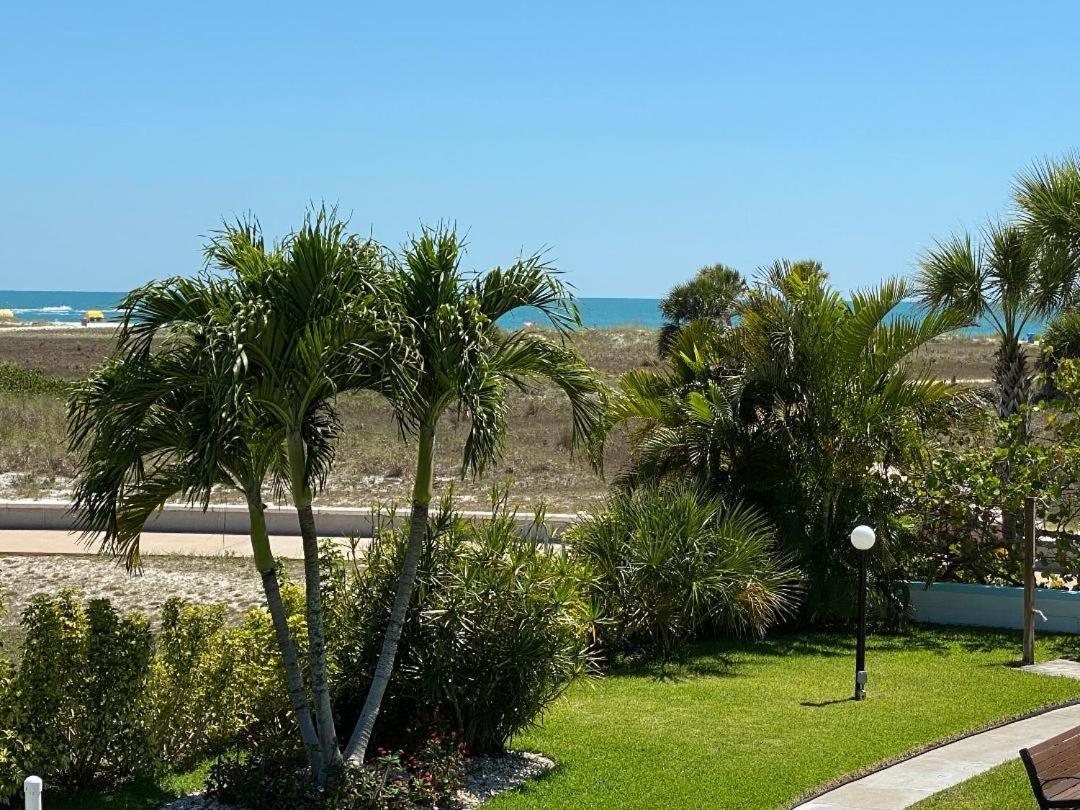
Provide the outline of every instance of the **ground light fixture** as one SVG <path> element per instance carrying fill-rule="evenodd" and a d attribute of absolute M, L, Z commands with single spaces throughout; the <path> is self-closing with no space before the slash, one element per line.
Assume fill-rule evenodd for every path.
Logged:
<path fill-rule="evenodd" d="M 864 700 L 866 687 L 867 675 L 865 664 L 866 620 L 867 571 L 867 552 L 875 545 L 876 535 L 871 527 L 859 524 L 852 532 L 850 537 L 852 545 L 858 551 L 859 567 L 858 610 L 858 631 L 856 653 L 855 700 Z"/>

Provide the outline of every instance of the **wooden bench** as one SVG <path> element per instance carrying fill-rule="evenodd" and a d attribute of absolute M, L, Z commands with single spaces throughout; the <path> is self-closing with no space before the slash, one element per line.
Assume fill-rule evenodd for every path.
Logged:
<path fill-rule="evenodd" d="M 1028 774 L 1036 800 L 1042 810 L 1050 808 L 1080 808 L 1080 726 L 1019 752 Z"/>

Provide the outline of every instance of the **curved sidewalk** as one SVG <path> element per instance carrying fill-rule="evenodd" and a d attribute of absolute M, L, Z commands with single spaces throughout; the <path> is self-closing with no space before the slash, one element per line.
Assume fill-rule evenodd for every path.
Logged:
<path fill-rule="evenodd" d="M 802 810 L 897 810 L 908 807 L 930 796 L 1017 757 L 1019 749 L 1028 747 L 1080 725 L 1080 704 L 1067 706 L 981 732 L 918 755 L 843 785 L 798 806 Z"/>

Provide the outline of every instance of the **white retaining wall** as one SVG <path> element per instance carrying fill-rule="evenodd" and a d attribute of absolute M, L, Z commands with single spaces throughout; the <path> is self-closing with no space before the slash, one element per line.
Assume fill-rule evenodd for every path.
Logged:
<path fill-rule="evenodd" d="M 1011 629 L 1023 629 L 1023 588 L 949 583 L 933 583 L 928 590 L 924 582 L 909 582 L 912 613 L 916 621 L 935 624 L 967 625 Z M 1080 592 L 1038 588 L 1036 592 L 1036 631 L 1051 632 L 1080 633 Z"/>
<path fill-rule="evenodd" d="M 168 504 L 147 523 L 145 531 L 150 532 L 205 534 L 248 534 L 249 521 L 246 507 L 238 505 L 212 505 L 205 510 L 182 504 Z M 75 531 L 75 522 L 69 502 L 56 500 L 0 500 L 0 530 L 44 530 Z M 370 537 L 372 529 L 372 516 L 370 508 L 319 507 L 314 509 L 316 525 L 321 537 Z M 295 512 L 290 507 L 268 506 L 265 513 L 268 531 L 271 535 L 286 536 L 300 535 Z M 579 519 L 577 515 L 553 513 L 546 516 L 546 526 L 553 534 Z M 532 513 L 518 513 L 517 524 L 524 533 L 532 528 L 533 518 Z M 463 517 L 479 519 L 489 517 L 491 513 L 461 511 Z M 398 519 L 408 516 L 407 509 L 398 509 Z"/>

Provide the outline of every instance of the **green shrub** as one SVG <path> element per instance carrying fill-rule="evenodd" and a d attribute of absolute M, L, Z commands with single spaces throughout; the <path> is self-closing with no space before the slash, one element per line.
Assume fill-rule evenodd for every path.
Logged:
<path fill-rule="evenodd" d="M 0 361 L 0 392 L 4 392 L 23 395 L 28 394 L 49 394 L 62 396 L 67 394 L 68 384 L 41 371 L 34 369 L 27 369 Z"/>
<path fill-rule="evenodd" d="M 58 789 L 115 784 L 134 774 L 145 760 L 145 727 L 141 704 L 149 672 L 151 640 L 148 624 L 140 614 L 118 615 L 106 599 L 94 599 L 84 606 L 70 590 L 53 597 L 39 595 L 32 598 L 21 619 L 25 635 L 21 662 L 12 682 L 11 705 L 15 755 L 23 774 L 37 773 Z"/>
<path fill-rule="evenodd" d="M 376 733 L 386 748 L 410 742 L 409 737 L 443 725 L 453 730 L 475 754 L 502 750 L 510 737 L 534 722 L 577 676 L 592 670 L 597 662 L 590 641 L 592 614 L 587 600 L 588 584 L 580 564 L 534 539 L 521 538 L 513 516 L 501 501 L 492 518 L 474 524 L 444 510 L 431 523 L 413 598 L 404 628 L 393 679 L 383 704 Z M 366 694 L 389 616 L 403 556 L 407 530 L 384 527 L 364 555 L 347 560 L 330 552 L 325 557 L 325 595 L 336 688 L 346 727 L 351 727 Z"/>
<path fill-rule="evenodd" d="M 157 635 L 146 698 L 150 748 L 155 761 L 183 768 L 223 751 L 236 742 L 240 735 L 265 722 L 282 722 L 288 710 L 277 647 L 268 615 L 262 611 L 250 611 L 239 626 L 228 624 L 226 605 L 190 605 L 175 597 L 164 604 L 160 630 Z"/>
<path fill-rule="evenodd" d="M 1057 392 L 1052 378 L 1063 360 L 1080 358 L 1080 311 L 1073 310 L 1062 313 L 1049 324 L 1042 338 L 1039 366 L 1044 378 L 1044 396 L 1051 397 L 1056 396 Z"/>
<path fill-rule="evenodd" d="M 59 791 L 116 785 L 134 776 L 187 765 L 224 752 L 250 733 L 279 733 L 289 719 L 287 697 L 268 615 L 260 610 L 250 611 L 239 625 L 228 625 L 224 605 L 193 606 L 174 598 L 164 605 L 160 632 L 153 638 L 145 617 L 136 613 L 119 616 L 106 599 L 99 599 L 83 604 L 72 590 L 55 596 L 35 595 L 21 617 L 25 634 L 19 667 L 0 659 L 0 803 L 18 793 L 23 777 L 34 772 Z M 303 597 L 296 587 L 282 590 L 291 622 L 302 619 Z"/>
<path fill-rule="evenodd" d="M 464 748 L 452 738 L 430 735 L 411 753 L 380 751 L 377 756 L 362 765 L 339 763 L 331 768 L 326 790 L 320 792 L 308 777 L 305 755 L 289 741 L 283 749 L 281 740 L 250 740 L 245 747 L 249 753 L 221 757 L 212 767 L 207 780 L 207 792 L 221 801 L 264 810 L 410 810 L 416 807 L 445 807 L 462 784 Z"/>
<path fill-rule="evenodd" d="M 567 533 L 568 553 L 594 571 L 593 597 L 600 611 L 600 634 L 605 647 L 613 652 L 659 654 L 665 661 L 690 639 L 708 628 L 717 632 L 758 634 L 794 610 L 797 604 L 797 574 L 774 550 L 774 535 L 766 519 L 748 506 L 700 497 L 696 489 L 640 487 L 636 491 L 615 493 L 604 510 L 590 515 Z"/>
<path fill-rule="evenodd" d="M 12 692 L 11 687 L 13 668 L 5 653 L 2 636 L 0 639 L 0 803 L 17 792 L 21 787 L 21 776 L 16 758 L 17 750 L 17 739 L 12 728 L 11 705 Z M 0 619 L 6 616 L 6 610 L 0 600 Z"/>

